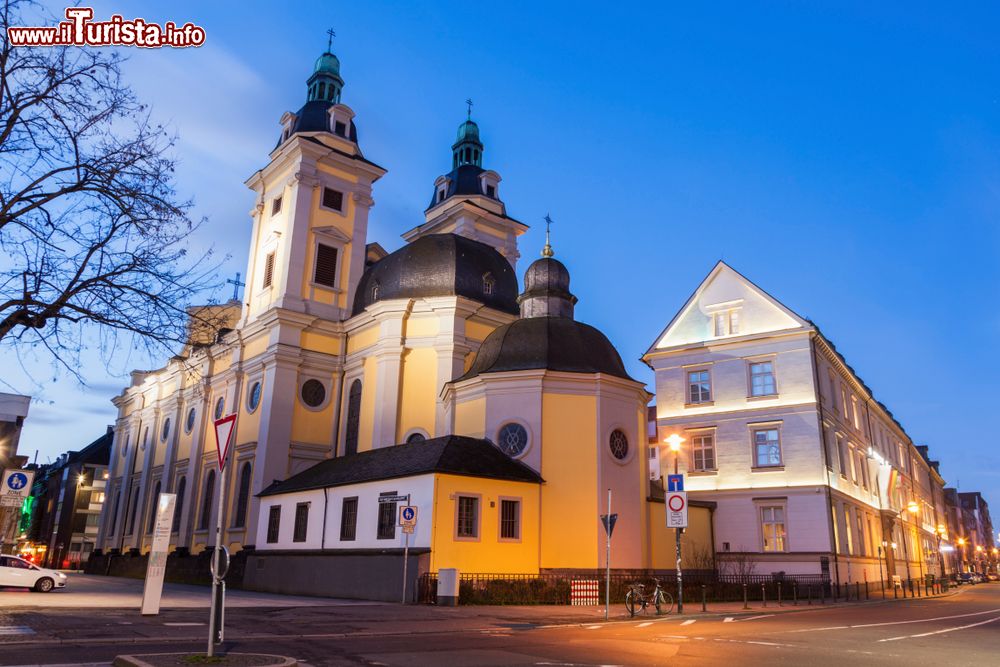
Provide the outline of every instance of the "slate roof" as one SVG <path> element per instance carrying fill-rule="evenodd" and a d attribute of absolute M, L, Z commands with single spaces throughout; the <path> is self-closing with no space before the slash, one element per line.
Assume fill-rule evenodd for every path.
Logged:
<path fill-rule="evenodd" d="M 283 481 L 275 481 L 258 495 L 262 497 L 280 494 L 433 473 L 439 473 L 533 483 L 543 482 L 539 474 L 525 464 L 510 458 L 488 440 L 451 435 L 414 443 L 376 449 L 352 455 L 328 459 Z"/>
<path fill-rule="evenodd" d="M 564 317 L 534 317 L 515 320 L 496 329 L 483 342 L 469 371 L 455 382 L 472 378 L 482 373 L 539 369 L 580 373 L 601 373 L 631 380 L 617 351 L 605 335 L 592 326 Z"/>
<path fill-rule="evenodd" d="M 490 197 L 483 189 L 480 176 L 487 170 L 479 166 L 467 163 L 457 167 L 446 175 L 449 180 L 444 200 L 454 196 L 469 195 L 481 195 L 499 201 L 498 197 L 494 196 Z M 437 190 L 435 186 L 428 209 L 432 208 L 439 203 Z"/>
<path fill-rule="evenodd" d="M 419 238 L 383 258 L 365 270 L 356 291 L 352 314 L 356 315 L 377 301 L 393 299 L 458 295 L 468 297 L 495 309 L 514 314 L 520 313 L 517 303 L 518 288 L 516 276 L 509 262 L 492 246 L 455 234 L 431 234 Z M 483 294 L 484 276 L 490 273 L 495 284 L 491 295 Z M 378 284 L 377 298 L 373 298 L 375 284 Z"/>

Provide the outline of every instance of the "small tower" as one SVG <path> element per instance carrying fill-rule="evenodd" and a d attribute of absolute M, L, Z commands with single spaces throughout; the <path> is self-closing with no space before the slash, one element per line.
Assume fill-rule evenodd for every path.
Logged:
<path fill-rule="evenodd" d="M 344 82 L 340 75 L 340 60 L 331 52 L 332 40 L 335 34 L 331 28 L 328 32 L 328 49 L 316 60 L 313 73 L 307 81 L 308 91 L 308 101 L 324 101 L 339 105 Z"/>
<path fill-rule="evenodd" d="M 478 125 L 471 120 L 471 116 L 458 127 L 457 141 L 452 145 L 453 155 L 452 169 L 455 169 L 463 165 L 472 165 L 482 168 L 482 155 L 484 147 L 480 139 Z"/>
<path fill-rule="evenodd" d="M 572 319 L 574 315 L 574 307 L 578 299 L 570 291 L 570 277 L 567 267 L 553 257 L 554 252 L 551 246 L 548 225 L 552 222 L 547 214 L 546 243 L 541 253 L 543 257 L 530 264 L 524 276 L 524 291 L 518 298 L 522 318 L 549 317 L 560 317 Z"/>

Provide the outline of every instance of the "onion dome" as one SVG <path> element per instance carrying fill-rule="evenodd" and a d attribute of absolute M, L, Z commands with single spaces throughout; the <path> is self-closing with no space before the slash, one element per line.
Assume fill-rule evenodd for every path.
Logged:
<path fill-rule="evenodd" d="M 366 269 L 360 280 L 354 300 L 352 314 L 357 315 L 376 302 L 394 299 L 419 298 L 454 295 L 467 297 L 494 309 L 513 314 L 518 313 L 517 296 L 517 280 L 509 261 L 491 246 L 456 234 L 431 234 L 421 237 L 383 258 Z"/>
<path fill-rule="evenodd" d="M 333 53 L 325 52 L 316 60 L 314 68 L 314 73 L 327 73 L 339 76 L 340 72 L 340 61 Z"/>

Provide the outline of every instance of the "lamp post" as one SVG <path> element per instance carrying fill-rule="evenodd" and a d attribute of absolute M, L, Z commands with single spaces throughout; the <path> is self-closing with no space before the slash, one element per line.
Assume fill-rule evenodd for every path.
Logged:
<path fill-rule="evenodd" d="M 920 510 L 919 506 L 915 499 L 913 499 L 907 503 L 907 510 L 910 514 L 913 521 L 916 522 L 916 517 Z M 923 551 L 920 544 L 915 544 L 915 553 L 917 560 L 921 580 L 923 577 L 922 560 L 921 555 Z M 904 541 L 904 549 L 905 547 L 905 539 Z"/>
<path fill-rule="evenodd" d="M 936 528 L 935 532 L 937 549 L 937 556 L 939 563 L 940 576 L 942 580 L 946 578 L 946 572 L 945 570 L 944 559 L 941 548 L 943 538 L 946 533 L 946 528 L 943 524 L 939 524 Z"/>
<path fill-rule="evenodd" d="M 960 559 L 959 568 L 960 572 L 965 572 L 965 549 L 966 541 L 964 537 L 959 537 L 957 541 L 960 548 Z"/>
<path fill-rule="evenodd" d="M 683 529 L 679 527 L 675 529 L 675 539 L 677 590 L 677 604 L 678 614 L 683 613 L 683 596 L 682 573 L 681 540 L 681 534 Z M 684 438 L 675 433 L 666 438 L 665 441 L 668 445 L 670 450 L 674 453 L 674 475 L 679 474 L 679 454 Z"/>
<path fill-rule="evenodd" d="M 887 542 L 883 540 L 878 547 L 878 559 L 880 574 L 880 586 L 882 590 L 882 595 L 885 599 L 885 589 L 884 585 L 885 581 L 883 577 L 882 559 L 885 557 L 885 549 L 887 546 Z M 888 567 L 887 562 L 886 564 L 886 570 Z"/>
<path fill-rule="evenodd" d="M 982 561 L 984 557 L 983 555 L 984 551 L 982 545 L 977 545 L 975 549 L 977 554 L 976 559 L 976 571 L 981 573 L 982 567 Z"/>

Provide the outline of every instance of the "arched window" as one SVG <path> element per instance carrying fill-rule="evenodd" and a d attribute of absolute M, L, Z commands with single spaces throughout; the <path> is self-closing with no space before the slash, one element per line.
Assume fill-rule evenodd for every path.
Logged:
<path fill-rule="evenodd" d="M 362 382 L 356 378 L 351 385 L 349 392 L 347 417 L 345 439 L 345 455 L 357 454 L 362 392 Z"/>
<path fill-rule="evenodd" d="M 205 483 L 200 519 L 198 525 L 200 530 L 206 530 L 209 526 L 215 482 L 215 470 L 210 470 Z"/>
<path fill-rule="evenodd" d="M 131 498 L 129 512 L 127 529 L 126 534 L 131 535 L 134 533 L 135 522 L 138 503 L 139 505 L 139 489 L 136 485 L 132 490 L 130 496 Z"/>
<path fill-rule="evenodd" d="M 181 476 L 177 484 L 176 491 L 177 497 L 172 527 L 172 532 L 178 532 L 180 527 L 181 517 L 183 511 L 186 488 L 186 477 Z"/>
<path fill-rule="evenodd" d="M 495 286 L 495 282 L 492 273 L 488 272 L 483 275 L 482 291 L 485 296 L 489 296 L 493 294 Z"/>
<path fill-rule="evenodd" d="M 426 441 L 426 438 L 424 434 L 420 432 L 415 432 L 406 437 L 406 444 L 412 444 Z"/>
<path fill-rule="evenodd" d="M 161 490 L 161 482 L 157 481 L 155 485 L 148 504 L 149 506 L 149 515 L 147 529 L 146 533 L 152 533 L 155 525 L 159 495 Z"/>
<path fill-rule="evenodd" d="M 325 82 L 320 82 L 319 85 L 319 98 L 321 99 L 325 99 L 326 95 L 326 86 Z"/>
<path fill-rule="evenodd" d="M 240 528 L 245 526 L 252 478 L 251 462 L 245 462 L 241 469 L 234 520 L 234 527 Z"/>
<path fill-rule="evenodd" d="M 371 302 L 376 302 L 379 297 L 380 284 L 377 282 L 372 285 L 371 291 Z"/>

